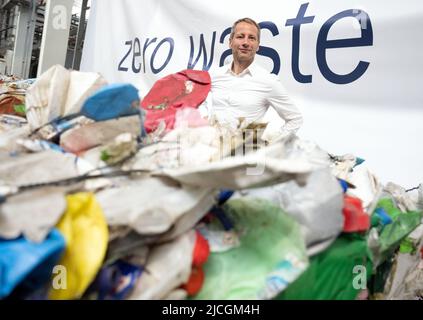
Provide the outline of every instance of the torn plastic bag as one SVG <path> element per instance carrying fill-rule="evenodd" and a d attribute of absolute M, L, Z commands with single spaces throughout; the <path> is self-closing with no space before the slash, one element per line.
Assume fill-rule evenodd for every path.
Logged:
<path fill-rule="evenodd" d="M 108 228 L 101 208 L 96 200 L 94 195 L 89 193 L 80 193 L 67 196 L 67 210 L 57 226 L 65 238 L 66 242 L 66 249 L 63 257 L 60 262 L 66 271 L 66 286 L 58 288 L 52 287 L 49 294 L 49 299 L 58 300 L 76 299 L 80 298 L 93 280 L 101 267 L 106 253 L 108 241 Z"/>
<path fill-rule="evenodd" d="M 368 245 L 371 250 L 373 263 L 376 268 L 382 263 L 399 248 L 401 241 L 420 225 L 422 220 L 422 212 L 408 212 L 400 215 L 390 224 L 384 227 L 380 234 L 378 232 L 375 228 L 371 229 L 368 239 Z"/>
<path fill-rule="evenodd" d="M 195 167 L 183 167 L 175 169 L 171 168 L 164 168 L 155 173 L 158 175 L 162 174 L 170 177 L 182 183 L 200 187 L 221 188 L 236 190 L 257 187 L 294 180 L 301 184 L 304 184 L 312 170 L 312 165 L 304 159 L 283 159 L 283 144 L 278 143 L 266 148 L 260 150 L 256 153 L 238 157 L 226 158 L 218 162 L 214 162 Z"/>
<path fill-rule="evenodd" d="M 389 182 L 389 183 L 385 185 L 383 191 L 390 195 L 394 200 L 396 205 L 402 212 L 413 211 L 417 211 L 417 205 L 403 187 L 402 187 L 391 182 Z"/>
<path fill-rule="evenodd" d="M 313 171 L 310 175 L 305 186 L 300 186 L 294 181 L 259 189 L 242 190 L 237 196 L 266 199 L 281 207 L 283 211 L 296 220 L 301 226 L 302 231 L 304 235 L 307 247 L 325 240 L 336 238 L 342 231 L 344 223 L 344 218 L 342 214 L 343 202 L 343 192 L 337 180 L 332 174 L 330 168 Z"/>
<path fill-rule="evenodd" d="M 220 137 L 231 134 L 226 130 L 221 130 L 218 128 L 207 126 L 196 128 L 179 128 L 174 130 L 169 133 L 159 142 L 145 147 L 140 150 L 128 168 L 133 169 L 145 169 L 154 171 L 163 168 L 176 168 L 182 166 L 189 166 L 200 165 L 215 160 L 219 160 L 219 156 L 226 157 L 231 150 L 226 150 L 220 146 Z M 235 143 L 239 146 L 240 138 Z"/>
<path fill-rule="evenodd" d="M 212 253 L 204 266 L 205 276 L 205 282 L 202 289 L 195 299 L 204 300 L 251 299 L 271 299 L 283 290 L 307 269 L 308 261 L 305 249 L 305 244 L 298 224 L 277 206 L 265 200 L 255 199 L 235 199 L 227 202 L 224 206 L 227 215 L 234 223 L 236 232 L 240 235 L 240 246 L 224 252 Z M 215 224 L 210 227 L 216 228 Z"/>
<path fill-rule="evenodd" d="M 326 250 L 314 256 L 310 260 L 310 266 L 299 278 L 277 297 L 278 300 L 352 300 L 356 299 L 362 288 L 366 288 L 372 274 L 372 263 L 369 257 L 365 238 L 356 234 L 343 234 Z"/>
<path fill-rule="evenodd" d="M 284 157 L 291 159 L 302 159 L 307 161 L 312 165 L 314 170 L 321 168 L 327 168 L 330 164 L 330 158 L 327 152 L 321 148 L 315 142 L 308 140 L 302 139 L 294 135 L 289 136 L 283 141 L 285 148 Z"/>
<path fill-rule="evenodd" d="M 423 211 L 423 183 L 420 183 L 418 186 L 413 188 L 409 189 L 406 191 L 409 198 L 415 205 L 418 211 Z M 1 124 L 1 120 L 0 119 L 0 122 Z"/>
<path fill-rule="evenodd" d="M 129 180 L 116 188 L 112 188 L 101 191 L 96 195 L 99 202 L 104 209 L 105 215 L 110 226 L 129 226 L 134 230 L 141 234 L 148 235 L 160 234 L 168 231 L 179 218 L 190 213 L 197 214 L 201 216 L 205 215 L 213 204 L 214 200 L 212 190 L 206 188 L 202 189 L 196 187 L 182 186 L 168 178 L 144 178 L 146 179 Z"/>
<path fill-rule="evenodd" d="M 405 300 L 422 300 L 423 298 L 423 256 L 416 268 L 411 270 L 404 280 L 404 292 L 400 299 Z"/>
<path fill-rule="evenodd" d="M 67 151 L 77 154 L 90 149 L 109 142 L 122 133 L 129 133 L 138 136 L 140 133 L 140 120 L 138 116 L 131 116 L 129 117 L 125 117 L 102 122 L 96 122 L 77 128 L 72 129 L 66 132 L 61 136 L 60 145 Z"/>
<path fill-rule="evenodd" d="M 0 299 L 4 298 L 11 294 L 14 289 L 20 284 L 24 287 L 34 290 L 38 287 L 49 281 L 53 268 L 60 258 L 65 246 L 65 240 L 58 230 L 53 230 L 42 243 L 32 243 L 22 237 L 14 240 L 6 240 L 0 239 L 0 268 L 1 272 L 0 283 Z"/>
<path fill-rule="evenodd" d="M 53 188 L 46 188 L 25 192 L 9 198 L 0 207 L 0 237 L 7 239 L 15 239 L 22 235 L 27 239 L 33 242 L 42 242 L 58 222 L 66 208 L 65 189 L 55 187 Z"/>
<path fill-rule="evenodd" d="M 349 175 L 352 173 L 355 166 L 363 162 L 365 162 L 351 154 L 344 154 L 346 155 L 338 156 L 330 155 L 332 172 L 337 178 L 345 180 L 348 180 Z"/>
<path fill-rule="evenodd" d="M 26 99 L 27 118 L 32 131 L 58 118 L 79 112 L 85 100 L 94 92 L 106 84 L 105 79 L 100 75 L 96 73 L 87 73 L 67 70 L 59 65 L 52 67 L 40 76 L 32 86 L 27 90 Z"/>
<path fill-rule="evenodd" d="M 234 190 L 257 187 L 296 179 L 300 184 L 304 184 L 308 176 L 316 167 L 313 158 L 309 158 L 299 152 L 293 153 L 288 153 L 293 147 L 283 141 L 247 154 L 231 157 L 225 157 L 220 160 L 212 161 L 211 157 L 215 156 L 219 151 L 219 142 L 214 141 L 214 135 L 213 128 L 203 127 L 183 131 L 188 133 L 192 130 L 198 133 L 204 130 L 209 130 L 210 136 L 206 136 L 212 144 L 207 146 L 207 142 L 201 145 L 201 134 L 197 135 L 197 140 L 190 140 L 194 136 L 181 135 L 180 139 L 186 139 L 179 144 L 177 139 L 178 135 L 176 132 L 174 143 L 160 146 L 147 147 L 140 150 L 129 168 L 152 170 L 155 175 L 161 175 L 170 177 L 184 184 L 207 188 L 222 188 Z M 176 129 L 170 133 L 175 133 Z"/>
<path fill-rule="evenodd" d="M 187 282 L 191 273 L 192 255 L 196 241 L 196 234 L 193 229 L 187 233 L 177 238 L 171 242 L 155 246 L 152 250 L 148 258 L 144 273 L 142 274 L 129 298 L 133 300 L 163 299 L 173 291 L 178 288 L 183 284 Z"/>
<path fill-rule="evenodd" d="M 196 108 L 206 99 L 211 87 L 211 79 L 208 71 L 192 70 L 184 70 L 177 73 L 169 75 L 157 81 L 149 92 L 142 101 L 141 106 L 147 112 L 146 116 L 145 125 L 147 132 L 151 132 L 155 130 L 161 121 L 165 121 L 167 130 L 173 130 L 175 122 L 175 115 L 178 110 L 185 108 Z"/>
<path fill-rule="evenodd" d="M 175 129 L 168 133 L 157 143 L 143 148 L 133 162 L 134 167 L 152 170 L 156 170 L 162 168 L 177 168 L 185 166 L 189 167 L 202 165 L 207 163 L 220 161 L 225 158 L 253 153 L 258 149 L 257 143 L 254 145 L 254 129 L 235 129 L 219 126 L 204 126 L 195 128 L 181 127 Z"/>
<path fill-rule="evenodd" d="M 206 188 L 222 188 L 236 190 L 254 187 L 258 187 L 280 182 L 295 180 L 303 185 L 312 169 L 311 164 L 304 160 L 285 159 L 281 158 L 281 154 L 282 144 L 275 144 L 267 148 L 261 150 L 254 154 L 250 154 L 244 157 L 240 157 L 226 158 L 221 161 L 202 165 L 195 167 L 183 167 L 175 169 L 169 168 L 164 168 L 154 173 L 157 175 L 162 175 L 170 177 L 184 184 Z"/>
<path fill-rule="evenodd" d="M 400 215 L 393 223 L 386 226 L 381 233 L 379 239 L 381 246 L 381 251 L 384 252 L 389 250 L 399 245 L 399 243 L 421 224 L 422 216 L 422 212 L 408 212 Z"/>
<path fill-rule="evenodd" d="M 375 208 L 380 196 L 382 192 L 383 187 L 378 178 L 365 167 L 361 166 L 357 168 L 348 176 L 347 181 L 354 185 L 356 188 L 347 190 L 348 195 L 361 199 L 363 203 L 363 207 L 366 212 L 373 212 Z"/>
<path fill-rule="evenodd" d="M 392 300 L 392 299 L 409 300 L 414 300 L 419 294 L 423 293 L 423 273 L 422 255 L 420 251 L 423 244 L 423 225 L 421 225 L 411 233 L 406 239 L 408 243 L 410 243 L 411 250 L 404 252 L 400 251 L 396 258 L 385 286 L 384 291 L 385 299 Z M 420 282 L 420 288 L 418 285 Z"/>

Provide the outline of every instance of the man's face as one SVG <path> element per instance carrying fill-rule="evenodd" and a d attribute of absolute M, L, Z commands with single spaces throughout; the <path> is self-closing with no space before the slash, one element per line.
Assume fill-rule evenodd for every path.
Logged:
<path fill-rule="evenodd" d="M 253 61 L 256 53 L 259 47 L 258 31 L 256 27 L 252 24 L 244 22 L 241 22 L 236 25 L 234 35 L 230 41 L 229 45 L 232 50 L 234 61 L 245 62 Z"/>

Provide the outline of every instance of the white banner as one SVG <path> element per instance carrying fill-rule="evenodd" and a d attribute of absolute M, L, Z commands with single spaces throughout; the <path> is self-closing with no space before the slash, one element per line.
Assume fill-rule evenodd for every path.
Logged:
<path fill-rule="evenodd" d="M 305 122 L 298 136 L 316 141 L 321 147 L 334 154 L 352 153 L 367 160 L 368 167 L 385 182 L 393 181 L 407 187 L 414 187 L 423 181 L 423 150 L 422 146 L 423 112 L 423 88 L 421 78 L 423 71 L 423 43 L 421 33 L 423 29 L 423 1 L 419 0 L 342 0 L 284 0 L 215 0 L 210 2 L 194 0 L 93 0 L 82 61 L 82 70 L 100 72 L 111 82 L 131 82 L 139 88 L 141 96 L 145 95 L 157 79 L 172 73 L 189 68 L 211 70 L 231 60 L 228 44 L 230 28 L 233 22 L 239 18 L 250 17 L 259 22 L 262 28 L 261 46 L 256 59 L 261 65 L 279 76 L 303 114 Z"/>

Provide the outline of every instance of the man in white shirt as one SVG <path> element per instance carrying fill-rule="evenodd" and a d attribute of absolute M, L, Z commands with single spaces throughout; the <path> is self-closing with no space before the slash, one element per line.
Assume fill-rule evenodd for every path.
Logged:
<path fill-rule="evenodd" d="M 235 22 L 233 26 L 229 44 L 233 54 L 233 63 L 220 68 L 217 72 L 211 73 L 212 81 L 211 91 L 207 99 L 199 108 L 202 115 L 234 128 L 239 127 L 241 119 L 244 119 L 244 125 L 263 122 L 263 118 L 270 106 L 274 108 L 279 115 L 285 122 L 284 126 L 272 134 L 262 138 L 271 142 L 279 139 L 298 130 L 302 124 L 302 115 L 289 97 L 285 89 L 277 76 L 260 67 L 254 60 L 256 53 L 259 49 L 260 39 L 260 28 L 256 22 L 249 18 L 244 18 Z"/>

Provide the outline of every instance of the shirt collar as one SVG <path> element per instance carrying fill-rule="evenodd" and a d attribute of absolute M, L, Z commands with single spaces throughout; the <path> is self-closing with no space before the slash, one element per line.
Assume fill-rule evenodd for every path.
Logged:
<path fill-rule="evenodd" d="M 256 64 L 255 60 L 254 60 L 247 69 L 246 69 L 240 74 L 238 76 L 244 75 L 249 73 L 252 77 L 255 74 L 256 70 Z M 232 71 L 232 66 L 233 62 L 227 65 L 227 69 L 226 69 L 225 73 L 234 74 Z"/>

